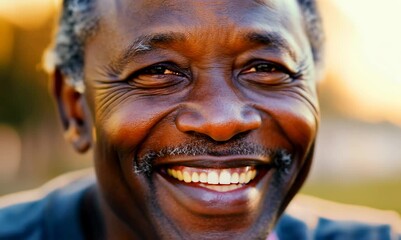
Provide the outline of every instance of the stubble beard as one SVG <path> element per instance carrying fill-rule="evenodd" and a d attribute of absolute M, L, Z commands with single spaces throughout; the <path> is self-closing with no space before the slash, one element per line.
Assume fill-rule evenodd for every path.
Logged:
<path fill-rule="evenodd" d="M 145 177 L 148 182 L 151 196 L 149 206 L 152 220 L 158 235 L 161 239 L 191 239 L 191 235 L 187 233 L 182 233 L 181 228 L 174 223 L 163 211 L 157 200 L 156 187 L 152 177 L 153 171 L 153 163 L 159 158 L 171 156 L 197 156 L 204 155 L 219 156 L 242 155 L 257 155 L 272 158 L 273 167 L 276 171 L 273 173 L 271 182 L 269 188 L 269 194 L 264 199 L 260 207 L 261 211 L 254 224 L 242 234 L 238 234 L 229 237 L 232 239 L 240 239 L 244 237 L 248 239 L 266 239 L 274 227 L 278 219 L 279 211 L 286 193 L 284 188 L 292 178 L 294 170 L 293 158 L 287 149 L 269 149 L 257 144 L 240 141 L 235 141 L 231 143 L 216 145 L 208 141 L 202 140 L 198 140 L 177 146 L 164 148 L 157 151 L 152 150 L 147 152 L 141 156 L 135 156 L 133 160 L 134 170 L 135 174 Z M 221 239 L 226 238 L 222 232 L 209 233 L 204 237 L 197 235 L 193 239 Z"/>

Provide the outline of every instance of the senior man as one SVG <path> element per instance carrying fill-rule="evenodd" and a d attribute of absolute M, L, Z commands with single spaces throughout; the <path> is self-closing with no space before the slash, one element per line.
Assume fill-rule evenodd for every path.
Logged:
<path fill-rule="evenodd" d="M 389 239 L 392 230 L 386 225 L 366 225 L 353 223 L 352 230 L 347 230 L 352 225 L 326 220 L 310 230 L 304 219 L 286 214 L 279 220 L 287 206 L 302 185 L 310 169 L 319 118 L 316 84 L 321 71 L 322 31 L 315 3 L 311 0 L 267 0 L 263 1 L 223 0 L 211 1 L 147 0 L 65 0 L 56 38 L 50 55 L 53 59 L 53 90 L 67 139 L 77 151 L 84 152 L 93 146 L 96 181 L 91 177 L 78 177 L 63 186 L 53 187 L 44 197 L 2 209 L 0 237 L 8 239 L 190 239 L 282 239 L 351 239 L 362 231 L 362 239 Z"/>

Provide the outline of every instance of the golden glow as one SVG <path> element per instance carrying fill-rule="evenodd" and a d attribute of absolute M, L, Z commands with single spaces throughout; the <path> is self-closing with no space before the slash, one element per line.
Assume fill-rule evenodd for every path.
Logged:
<path fill-rule="evenodd" d="M 28 30 L 32 29 L 36 29 L 40 27 L 49 20 L 56 10 L 60 3 L 60 0 L 0 0 L 0 18 L 2 18 L 17 26 Z"/>
<path fill-rule="evenodd" d="M 12 27 L 7 23 L 3 21 L 0 20 L 0 34 L 1 38 L 0 51 L 0 65 L 4 65 L 6 64 L 10 61 L 11 55 L 13 48 L 14 39 L 14 35 Z"/>
<path fill-rule="evenodd" d="M 338 91 L 339 97 L 334 101 L 339 109 L 348 115 L 368 121 L 389 121 L 401 126 L 401 77 L 398 72 L 401 68 L 401 32 L 398 25 L 401 21 L 401 15 L 399 11 L 401 7 L 401 1 L 395 0 L 372 1 L 356 0 L 351 1 L 345 0 L 332 0 L 331 2 L 321 1 L 327 26 L 328 74 L 332 76 L 329 85 Z M 337 9 L 333 14 L 333 7 Z"/>
<path fill-rule="evenodd" d="M 6 125 L 0 125 L 0 167 L 1 165 L 0 172 L 0 179 L 11 179 L 16 176 L 20 166 L 21 160 L 22 142 L 21 138 L 16 130 L 10 126 Z"/>

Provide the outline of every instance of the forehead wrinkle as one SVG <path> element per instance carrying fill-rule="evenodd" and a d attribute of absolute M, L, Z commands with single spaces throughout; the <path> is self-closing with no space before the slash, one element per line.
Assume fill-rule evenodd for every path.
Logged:
<path fill-rule="evenodd" d="M 123 70 L 126 65 L 136 57 L 140 55 L 144 54 L 153 50 L 159 45 L 165 45 L 170 44 L 174 42 L 178 42 L 185 41 L 186 38 L 184 34 L 180 33 L 172 32 L 167 33 L 158 33 L 154 34 L 142 35 L 138 37 L 130 44 L 113 60 L 109 64 L 113 70 L 114 74 L 120 74 Z"/>
<path fill-rule="evenodd" d="M 200 38 L 195 36 L 185 34 L 181 32 L 168 32 L 164 33 L 158 33 L 143 35 L 138 37 L 130 44 L 113 60 L 112 60 L 108 66 L 111 67 L 113 73 L 117 75 L 121 73 L 126 65 L 138 56 L 159 48 L 162 45 L 166 45 L 175 43 L 188 41 L 189 38 L 194 38 L 200 40 Z M 278 49 L 283 52 L 287 52 L 294 61 L 296 60 L 295 54 L 288 41 L 278 32 L 260 31 L 248 31 L 250 30 L 244 32 L 240 31 L 234 34 L 234 38 L 238 38 L 250 43 L 259 44 Z M 225 46 L 229 42 L 229 38 L 225 40 Z M 207 33 L 201 36 L 205 37 L 208 35 Z"/>
<path fill-rule="evenodd" d="M 282 50 L 288 53 L 293 60 L 296 61 L 296 55 L 293 48 L 292 49 L 289 43 L 280 33 L 274 32 L 251 32 L 247 34 L 246 35 L 246 40 L 253 43 L 265 45 L 274 47 L 275 48 Z"/>

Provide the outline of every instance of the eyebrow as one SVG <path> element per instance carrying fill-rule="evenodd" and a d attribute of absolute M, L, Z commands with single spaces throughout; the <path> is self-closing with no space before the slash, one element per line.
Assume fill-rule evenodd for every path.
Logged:
<path fill-rule="evenodd" d="M 139 55 L 149 52 L 154 49 L 155 46 L 161 44 L 167 44 L 180 41 L 185 41 L 185 34 L 181 33 L 169 32 L 171 33 L 163 33 L 146 35 L 142 35 L 138 37 L 126 48 L 122 52 L 115 60 L 111 61 L 110 65 L 115 73 L 121 73 L 125 66 L 127 64 L 134 58 Z"/>
<path fill-rule="evenodd" d="M 161 33 L 145 35 L 142 35 L 136 38 L 129 46 L 125 48 L 119 56 L 115 59 L 111 61 L 109 65 L 113 71 L 114 74 L 120 74 L 123 70 L 126 65 L 136 57 L 151 51 L 158 45 L 165 45 L 170 44 L 176 42 L 182 42 L 188 39 L 184 33 L 170 32 L 167 33 Z M 295 61 L 295 55 L 287 40 L 279 33 L 275 32 L 250 32 L 245 35 L 244 40 L 251 43 L 269 46 L 287 52 Z"/>
<path fill-rule="evenodd" d="M 250 42 L 263 45 L 270 46 L 288 53 L 290 57 L 294 60 L 296 60 L 294 50 L 290 45 L 289 43 L 280 33 L 276 32 L 251 32 L 246 35 L 247 40 Z"/>

